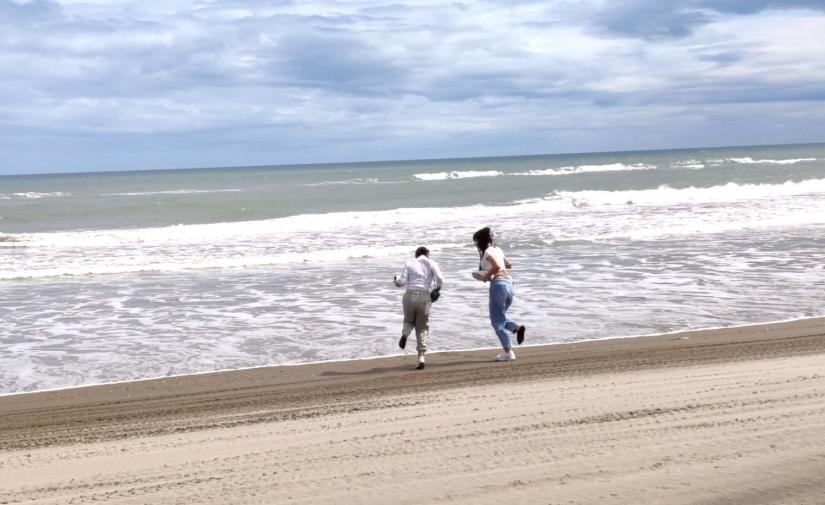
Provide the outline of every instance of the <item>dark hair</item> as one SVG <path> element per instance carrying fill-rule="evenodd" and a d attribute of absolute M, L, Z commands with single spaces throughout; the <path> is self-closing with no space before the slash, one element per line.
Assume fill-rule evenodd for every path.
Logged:
<path fill-rule="evenodd" d="M 422 246 L 416 249 L 415 253 L 415 257 L 417 258 L 422 255 L 430 256 L 429 255 L 429 251 L 426 247 Z"/>
<path fill-rule="evenodd" d="M 490 227 L 485 227 L 473 233 L 473 241 L 475 242 L 480 254 L 483 255 L 483 253 L 493 242 L 493 234 Z"/>

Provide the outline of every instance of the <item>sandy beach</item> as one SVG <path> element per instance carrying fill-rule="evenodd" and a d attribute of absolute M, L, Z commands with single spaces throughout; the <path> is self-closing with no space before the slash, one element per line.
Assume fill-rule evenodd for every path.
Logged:
<path fill-rule="evenodd" d="M 414 356 L 236 371 L 0 397 L 0 503 L 193 503 L 202 504 L 347 503 L 726 504 L 825 504 L 825 318 L 784 323 L 519 349 L 516 363 L 491 363 L 495 351 L 432 353 L 425 371 L 413 371 Z"/>

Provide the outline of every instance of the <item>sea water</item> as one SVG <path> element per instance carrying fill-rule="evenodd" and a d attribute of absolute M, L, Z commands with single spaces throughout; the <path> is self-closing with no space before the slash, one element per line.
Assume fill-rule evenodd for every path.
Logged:
<path fill-rule="evenodd" d="M 273 364 L 361 358 L 399 354 L 402 291 L 391 280 L 418 245 L 427 245 L 446 276 L 442 297 L 432 309 L 430 346 L 434 351 L 498 346 L 488 320 L 486 286 L 470 277 L 479 262 L 471 234 L 489 225 L 512 263 L 517 298 L 509 314 L 527 328 L 527 344 L 567 342 L 792 319 L 825 314 L 825 144 L 419 161 L 15 176 L 0 176 L 0 394 Z"/>

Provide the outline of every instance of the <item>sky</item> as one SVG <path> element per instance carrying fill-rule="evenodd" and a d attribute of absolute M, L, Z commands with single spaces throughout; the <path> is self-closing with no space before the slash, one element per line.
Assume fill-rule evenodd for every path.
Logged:
<path fill-rule="evenodd" d="M 232 166 L 541 154 L 690 147 L 825 142 L 825 1 L 721 0 L 639 0 L 483 1 L 415 0 L 365 1 L 151 0 L 0 0 L 0 175 L 35 173 Z"/>

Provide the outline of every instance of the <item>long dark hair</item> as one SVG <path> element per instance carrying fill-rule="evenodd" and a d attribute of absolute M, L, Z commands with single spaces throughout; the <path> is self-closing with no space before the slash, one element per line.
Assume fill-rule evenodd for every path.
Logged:
<path fill-rule="evenodd" d="M 479 252 L 479 256 L 482 257 L 484 252 L 489 246 L 493 244 L 493 235 L 492 231 L 490 227 L 485 227 L 473 233 L 473 240 L 477 247 Z"/>

